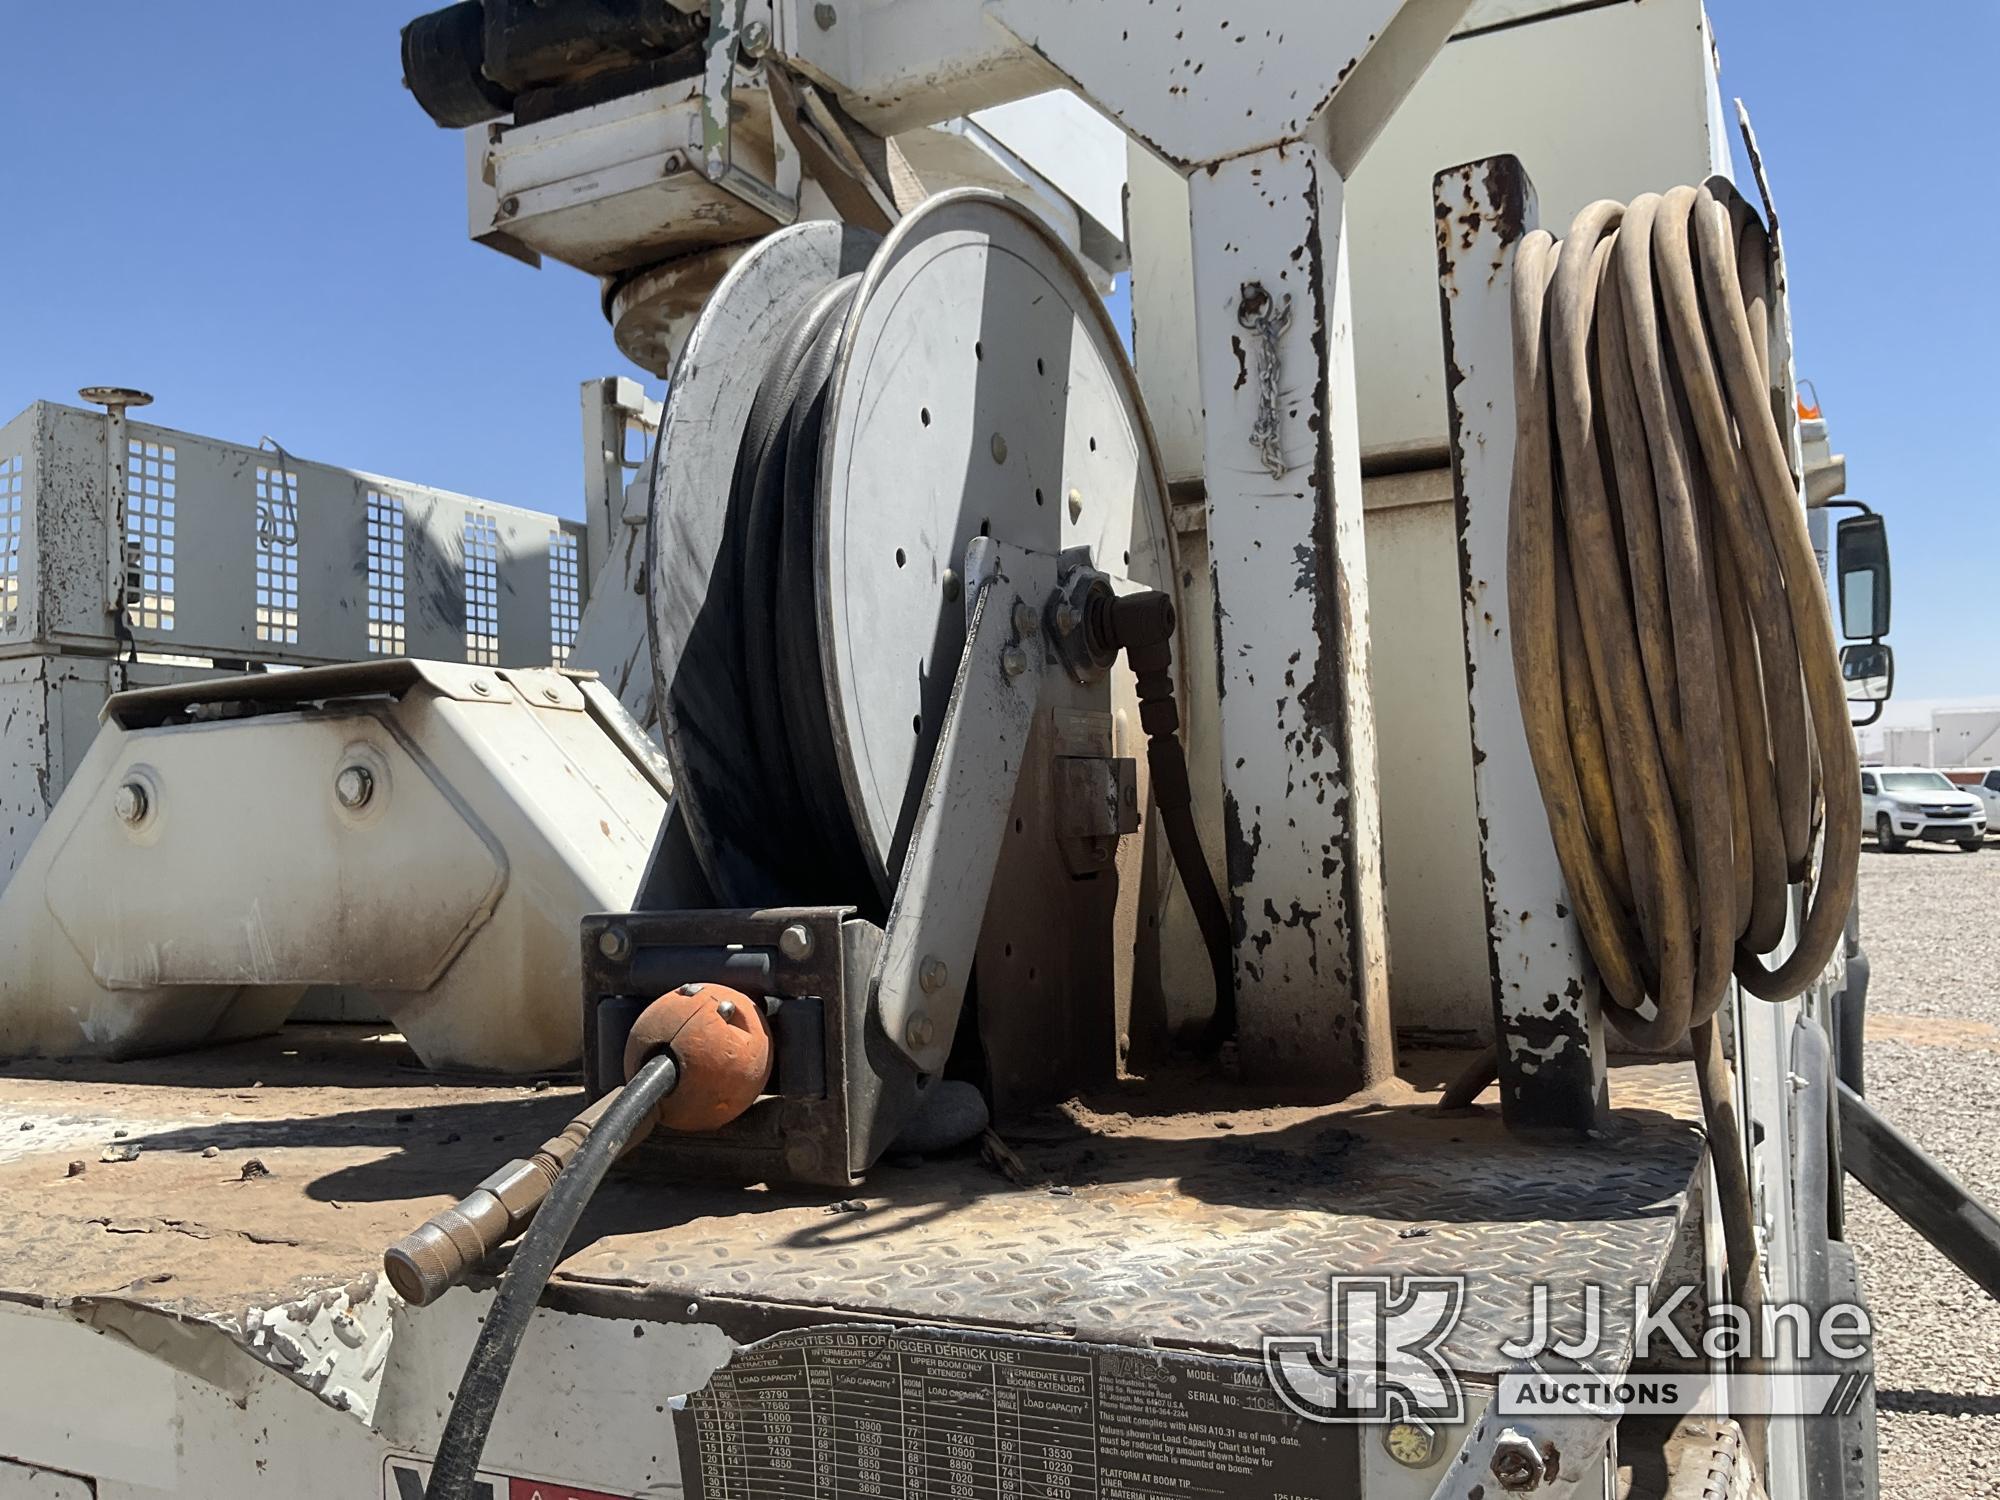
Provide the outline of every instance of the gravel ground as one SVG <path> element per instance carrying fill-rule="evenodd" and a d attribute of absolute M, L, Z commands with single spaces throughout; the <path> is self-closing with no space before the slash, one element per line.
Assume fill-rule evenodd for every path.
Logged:
<path fill-rule="evenodd" d="M 2000 843 L 1978 854 L 1912 844 L 1903 854 L 1882 854 L 1867 845 L 1861 857 L 1863 941 L 1872 964 L 1866 1068 L 1870 1101 L 1990 1205 L 2000 1205 Z M 1876 1200 L 1850 1180 L 1847 1223 L 1876 1320 L 1882 1493 L 1893 1500 L 1950 1500 L 2000 1495 L 2000 1307 Z"/>

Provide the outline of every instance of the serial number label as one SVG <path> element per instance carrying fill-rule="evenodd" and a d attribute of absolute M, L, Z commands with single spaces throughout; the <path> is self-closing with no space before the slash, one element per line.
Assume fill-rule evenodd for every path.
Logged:
<path fill-rule="evenodd" d="M 687 1420 L 677 1422 L 684 1483 L 690 1500 L 847 1500 L 1137 1500 L 1208 1495 L 1318 1500 L 1351 1495 L 1357 1482 L 1352 1431 L 1307 1423 L 1276 1401 L 1258 1368 L 1247 1363 L 1043 1341 L 866 1329 L 785 1333 L 739 1354 L 685 1405 Z"/>

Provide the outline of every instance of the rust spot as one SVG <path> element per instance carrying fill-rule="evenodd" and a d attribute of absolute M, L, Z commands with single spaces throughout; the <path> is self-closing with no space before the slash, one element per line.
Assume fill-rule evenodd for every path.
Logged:
<path fill-rule="evenodd" d="M 1511 156 L 1502 155 L 1489 159 L 1485 182 L 1487 197 L 1493 207 L 1496 231 L 1503 245 L 1517 243 L 1525 231 L 1526 203 L 1526 177 L 1519 160 Z"/>
<path fill-rule="evenodd" d="M 1231 345 L 1238 363 L 1238 375 L 1233 388 L 1240 390 L 1247 382 L 1247 356 L 1246 351 L 1239 337 L 1231 334 Z"/>

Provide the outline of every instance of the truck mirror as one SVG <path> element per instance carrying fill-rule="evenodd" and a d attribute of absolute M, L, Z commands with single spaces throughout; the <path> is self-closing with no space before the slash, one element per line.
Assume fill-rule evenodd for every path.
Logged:
<path fill-rule="evenodd" d="M 1856 703 L 1878 703 L 1889 699 L 1893 691 L 1894 668 L 1893 649 L 1884 642 L 1870 642 L 1843 646 L 1840 652 L 1842 674 L 1846 684 L 1848 701 Z"/>
<path fill-rule="evenodd" d="M 1882 518 L 1871 512 L 1842 519 L 1837 530 L 1836 565 L 1843 634 L 1850 640 L 1880 640 L 1890 629 L 1890 569 L 1886 533 Z"/>

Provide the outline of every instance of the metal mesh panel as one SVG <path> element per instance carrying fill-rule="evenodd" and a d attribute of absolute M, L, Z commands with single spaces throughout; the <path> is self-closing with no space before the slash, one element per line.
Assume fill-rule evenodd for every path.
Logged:
<path fill-rule="evenodd" d="M 368 565 L 367 596 L 369 651 L 374 654 L 401 655 L 406 652 L 405 553 L 404 509 L 402 499 L 370 489 L 366 494 Z"/>
<path fill-rule="evenodd" d="M 130 627 L 166 631 L 174 630 L 175 593 L 176 453 L 172 445 L 132 438 L 127 442 L 126 511 L 126 617 Z"/>
<path fill-rule="evenodd" d="M 0 632 L 12 632 L 21 603 L 20 552 L 23 529 L 23 486 L 24 462 L 21 455 L 15 454 L 0 460 Z"/>
<path fill-rule="evenodd" d="M 580 625 L 581 603 L 578 538 L 559 530 L 551 532 L 549 542 L 549 575 L 551 662 L 554 667 L 566 666 L 575 643 Z"/>
<path fill-rule="evenodd" d="M 298 478 L 294 472 L 259 467 L 256 472 L 256 600 L 255 620 L 257 640 L 282 644 L 297 644 L 299 637 L 299 565 Z"/>
<path fill-rule="evenodd" d="M 497 665 L 499 661 L 499 625 L 498 592 L 499 539 L 495 517 L 475 510 L 464 517 L 462 536 L 465 612 L 466 660 L 472 664 Z"/>

